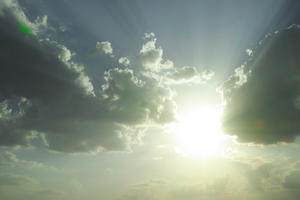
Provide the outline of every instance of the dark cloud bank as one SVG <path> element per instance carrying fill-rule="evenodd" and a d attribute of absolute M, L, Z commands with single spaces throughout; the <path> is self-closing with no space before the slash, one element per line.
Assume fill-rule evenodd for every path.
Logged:
<path fill-rule="evenodd" d="M 285 29 L 268 35 L 261 41 L 248 61 L 244 66 L 237 69 L 235 75 L 223 84 L 223 93 L 227 104 L 224 111 L 223 125 L 223 129 L 225 133 L 238 136 L 240 141 L 266 144 L 270 144 L 280 142 L 292 142 L 300 133 L 300 25 L 293 25 Z"/>
<path fill-rule="evenodd" d="M 103 85 L 94 87 L 91 83 L 89 77 L 85 74 L 84 67 L 71 61 L 72 53 L 64 46 L 46 38 L 42 39 L 38 33 L 38 24 L 30 23 L 16 1 L 6 0 L 0 4 L 0 41 L 1 45 L 0 50 L 0 146 L 30 145 L 32 139 L 39 138 L 52 150 L 64 152 L 78 152 L 95 151 L 100 149 L 107 150 L 124 150 L 139 137 L 139 127 L 151 123 L 165 123 L 173 120 L 174 103 L 171 98 L 171 91 L 156 81 L 151 79 L 140 80 L 131 69 L 111 69 L 105 73 Z M 18 30 L 17 25 L 21 22 L 36 30 L 34 35 L 26 35 Z"/>

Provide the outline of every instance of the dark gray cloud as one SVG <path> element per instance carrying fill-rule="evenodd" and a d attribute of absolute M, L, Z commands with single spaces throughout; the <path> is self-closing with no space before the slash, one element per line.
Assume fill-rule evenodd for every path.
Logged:
<path fill-rule="evenodd" d="M 134 75 L 133 71 L 129 69 L 112 69 L 106 72 L 102 87 L 98 86 L 96 93 L 89 77 L 85 74 L 84 66 L 74 63 L 71 59 L 74 54 L 63 45 L 39 35 L 39 27 L 48 25 L 44 20 L 38 20 L 34 23 L 29 22 L 25 15 L 18 5 L 17 1 L 7 0 L 0 4 L 0 25 L 6 28 L 0 29 L 0 39 L 1 43 L 0 52 L 1 56 L 0 65 L 0 146 L 30 145 L 33 139 L 39 138 L 52 150 L 64 152 L 81 152 L 101 150 L 123 150 L 128 149 L 130 144 L 139 139 L 142 128 L 138 127 L 151 123 L 165 123 L 173 120 L 173 111 L 175 107 L 170 90 L 154 80 L 145 78 L 142 80 Z M 21 22 L 35 30 L 34 35 L 27 35 L 19 31 L 17 27 Z"/>
<path fill-rule="evenodd" d="M 292 142 L 300 132 L 300 78 L 300 26 L 294 25 L 283 30 L 267 35 L 265 39 L 261 41 L 256 49 L 254 49 L 253 54 L 245 65 L 235 71 L 235 75 L 223 84 L 223 93 L 227 104 L 224 111 L 223 125 L 223 129 L 225 133 L 238 136 L 239 141 L 246 142 L 251 142 L 267 144 L 281 142 Z"/>

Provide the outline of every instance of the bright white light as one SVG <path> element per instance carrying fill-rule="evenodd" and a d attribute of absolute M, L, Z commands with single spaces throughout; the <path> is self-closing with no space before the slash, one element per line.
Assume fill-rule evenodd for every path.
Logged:
<path fill-rule="evenodd" d="M 192 109 L 186 111 L 178 116 L 178 122 L 171 127 L 170 131 L 176 135 L 177 143 L 175 150 L 179 153 L 190 156 L 194 156 L 209 157 L 223 154 L 225 142 L 225 137 L 220 130 L 221 123 L 220 120 L 222 113 L 222 109 L 209 106 L 205 107 L 196 107 Z"/>

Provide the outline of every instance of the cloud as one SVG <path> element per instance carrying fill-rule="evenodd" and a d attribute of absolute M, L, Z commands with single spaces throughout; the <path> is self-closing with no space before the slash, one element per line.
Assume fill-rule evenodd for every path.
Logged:
<path fill-rule="evenodd" d="M 0 155 L 0 168 L 5 169 L 3 170 L 12 169 L 38 169 L 36 168 L 42 169 L 49 170 L 57 172 L 68 173 L 73 173 L 74 171 L 73 169 L 65 168 L 57 168 L 52 166 L 46 165 L 40 162 L 29 160 L 25 160 L 20 158 L 15 154 L 11 152 L 7 151 L 6 151 L 1 154 Z"/>
<path fill-rule="evenodd" d="M 163 49 L 160 47 L 156 47 L 156 43 L 157 39 L 156 40 L 154 33 L 149 33 L 151 34 L 146 33 L 145 36 L 146 42 L 142 47 L 136 59 L 137 59 L 137 63 L 141 70 L 149 70 L 154 72 L 158 72 L 163 69 L 167 69 L 173 67 L 173 63 L 172 62 L 168 60 L 164 61 L 163 58 Z"/>
<path fill-rule="evenodd" d="M 253 166 L 252 164 L 246 163 L 242 163 L 238 161 L 231 161 L 227 159 L 222 160 L 208 161 L 196 166 L 192 161 L 179 159 L 181 160 L 176 160 L 176 163 L 181 162 L 186 166 L 185 170 L 177 173 L 175 177 L 172 177 L 172 170 L 163 174 L 168 179 L 156 179 L 140 181 L 135 184 L 131 184 L 127 191 L 120 199 L 142 199 L 177 200 L 189 199 L 193 200 L 204 199 L 228 200 L 249 199 L 295 199 L 299 198 L 289 198 L 297 191 L 297 188 L 293 189 L 286 188 L 283 184 L 286 174 L 291 174 L 290 172 L 293 167 L 290 161 L 280 162 L 282 159 L 277 160 L 273 162 L 265 163 Z M 227 172 L 226 175 L 219 169 L 221 168 Z M 202 170 L 206 170 L 206 173 L 202 173 Z"/>
<path fill-rule="evenodd" d="M 130 60 L 126 57 L 121 57 L 120 59 L 119 57 L 118 63 L 119 63 L 127 67 L 128 66 L 130 65 Z"/>
<path fill-rule="evenodd" d="M 118 198 L 122 200 L 132 199 L 155 200 L 180 200 L 189 199 L 193 200 L 204 199 L 218 199 L 222 200 L 231 199 L 242 199 L 237 188 L 234 192 L 230 192 L 230 182 L 225 178 L 219 178 L 208 181 L 210 183 L 203 183 L 206 181 L 202 180 L 200 182 L 189 180 L 187 183 L 186 180 L 182 180 L 182 183 L 175 182 L 163 180 L 150 181 L 146 181 L 131 185 L 130 189 L 122 197 Z"/>
<path fill-rule="evenodd" d="M 300 90 L 300 61 L 299 57 L 300 47 L 300 27 L 295 24 L 283 30 L 267 35 L 265 39 L 259 43 L 258 47 L 253 50 L 253 54 L 243 67 L 238 68 L 230 79 L 223 84 L 223 92 L 226 103 L 223 120 L 223 131 L 228 134 L 238 136 L 238 140 L 242 142 L 250 142 L 266 144 L 281 142 L 292 142 L 300 132 L 300 109 L 299 104 Z"/>
<path fill-rule="evenodd" d="M 101 42 L 97 42 L 96 45 L 96 51 L 102 53 L 110 55 L 114 54 L 113 53 L 113 49 L 110 42 L 108 41 L 103 41 Z"/>
<path fill-rule="evenodd" d="M 166 180 L 162 179 L 152 179 L 145 181 L 131 185 L 131 189 L 136 190 L 144 190 L 150 187 L 161 186 L 166 184 L 167 182 Z"/>
<path fill-rule="evenodd" d="M 145 33 L 144 35 L 144 39 L 151 39 L 155 38 L 155 34 L 152 32 L 148 33 Z"/>
<path fill-rule="evenodd" d="M 129 149 L 131 144 L 139 141 L 146 126 L 150 125 L 167 123 L 174 119 L 174 113 L 176 106 L 172 99 L 173 95 L 170 89 L 155 79 L 137 76 L 132 69 L 111 69 L 105 72 L 103 85 L 95 89 L 89 77 L 85 72 L 85 67 L 72 61 L 74 54 L 65 46 L 47 38 L 43 38 L 38 35 L 25 35 L 17 30 L 17 24 L 21 21 L 15 16 L 14 8 L 18 11 L 18 16 L 22 16 L 24 22 L 28 20 L 22 10 L 15 1 L 6 1 L 15 3 L 13 9 L 5 4 L 0 3 L 1 7 L 0 23 L 6 28 L 0 30 L 0 36 L 3 40 L 0 48 L 0 52 L 3 57 L 0 62 L 1 66 L 0 73 L 0 146 L 31 145 L 32 140 L 40 140 L 51 150 L 63 152 L 86 152 L 102 150 L 120 151 Z M 107 53 L 112 55 L 112 49 L 109 42 L 100 42 L 97 47 Z M 45 20 L 38 20 L 40 24 L 45 24 Z"/>
<path fill-rule="evenodd" d="M 36 196 L 40 198 L 43 197 L 45 199 L 55 199 L 59 198 L 64 195 L 64 193 L 60 191 L 52 189 L 44 189 L 46 190 L 41 190 L 35 193 Z"/>
<path fill-rule="evenodd" d="M 136 59 L 136 63 L 141 73 L 145 76 L 150 78 L 155 79 L 167 85 L 177 84 L 200 83 L 205 83 L 209 80 L 214 76 L 214 72 L 206 70 L 199 72 L 197 68 L 192 66 L 174 67 L 173 61 L 163 58 L 163 51 L 162 47 L 157 47 L 156 44 L 157 40 L 154 33 L 145 33 L 144 40 L 145 38 L 146 42 L 142 47 Z"/>
<path fill-rule="evenodd" d="M 255 191 L 264 191 L 267 186 L 268 185 L 270 180 L 272 170 L 272 166 L 269 164 L 264 164 L 254 169 L 248 170 L 247 173 L 247 177 L 250 185 L 250 189 L 254 190 Z"/>
<path fill-rule="evenodd" d="M 247 82 L 248 77 L 251 73 L 251 71 L 247 72 L 245 72 L 245 66 L 243 65 L 234 70 L 235 74 L 231 76 L 229 80 L 226 81 L 223 85 L 223 94 L 227 95 L 227 94 L 231 92 L 233 88 L 238 88 L 240 87 Z M 228 99 L 226 100 L 230 100 L 230 97 L 228 96 L 224 96 Z"/>
<path fill-rule="evenodd" d="M 34 23 L 29 20 L 28 19 L 20 6 L 17 0 L 2 0 L 0 4 L 0 16 L 5 17 L 13 17 L 18 23 L 18 25 L 22 24 L 29 28 L 32 32 L 32 34 L 37 35 L 44 29 L 48 29 L 48 25 L 47 20 L 48 22 L 47 16 L 37 17 L 34 22 Z"/>
<path fill-rule="evenodd" d="M 300 170 L 296 170 L 298 171 L 294 171 L 286 177 L 284 182 L 284 186 L 289 189 L 299 190 L 300 188 Z"/>
<path fill-rule="evenodd" d="M 246 49 L 246 54 L 247 52 L 248 56 L 252 56 L 253 54 L 253 53 L 252 49 Z"/>
<path fill-rule="evenodd" d="M 25 160 L 19 159 L 14 153 L 5 151 L 3 154 L 0 155 L 0 167 L 11 168 L 38 168 L 45 167 L 43 164 L 38 162 Z"/>
<path fill-rule="evenodd" d="M 192 83 L 204 83 L 209 80 L 214 76 L 214 72 L 210 71 L 205 71 L 199 72 L 196 67 L 190 66 L 183 66 L 185 67 L 177 68 L 173 68 L 166 73 L 165 76 L 165 81 L 169 84 L 173 84 Z"/>
<path fill-rule="evenodd" d="M 33 179 L 29 177 L 20 175 L 12 174 L 8 173 L 10 174 L 0 174 L 0 187 L 3 186 L 22 186 L 30 184 L 33 184 L 37 182 Z"/>
<path fill-rule="evenodd" d="M 178 186 L 170 190 L 168 199 L 178 200 L 189 199 L 191 200 L 206 199 L 226 200 L 233 199 L 241 199 L 240 195 L 238 190 L 234 193 L 228 191 L 229 187 L 229 183 L 227 179 L 217 179 L 210 182 L 212 183 L 209 184 L 200 184 L 202 183 L 196 184 L 197 183 L 192 184 L 188 184 L 182 185 L 178 187 Z"/>
<path fill-rule="evenodd" d="M 289 175 L 285 177 L 283 184 L 284 187 L 291 193 L 298 199 L 300 198 L 300 170 L 298 169 L 299 170 L 292 171 Z"/>
<path fill-rule="evenodd" d="M 125 200 L 138 200 L 142 199 L 143 200 L 149 200 L 160 199 L 164 196 L 162 196 L 163 192 L 162 191 L 168 188 L 165 188 L 166 184 L 166 181 L 162 179 L 150 179 L 152 180 L 148 180 L 134 184 L 132 184 L 127 192 L 123 195 L 116 199 Z"/>
<path fill-rule="evenodd" d="M 132 69 L 116 69 L 118 68 L 109 70 L 105 74 L 106 83 L 102 87 L 104 100 L 109 104 L 109 108 L 114 117 L 122 121 L 127 121 L 127 123 L 134 123 L 147 120 L 161 124 L 174 121 L 175 104 L 172 99 L 172 91 L 155 80 L 153 79 L 139 80 L 133 73 Z"/>

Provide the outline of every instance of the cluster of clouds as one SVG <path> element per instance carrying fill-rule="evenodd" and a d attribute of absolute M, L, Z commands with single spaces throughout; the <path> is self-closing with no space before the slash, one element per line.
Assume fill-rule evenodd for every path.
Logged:
<path fill-rule="evenodd" d="M 5 0 L 0 3 L 0 22 L 5 28 L 0 30 L 0 37 L 2 41 L 0 52 L 2 56 L 0 74 L 0 146 L 31 146 L 33 140 L 37 140 L 44 144 L 50 150 L 62 152 L 88 152 L 101 150 L 116 151 L 129 150 L 131 144 L 139 142 L 145 128 L 151 125 L 162 125 L 175 120 L 176 105 L 173 99 L 174 93 L 169 84 L 170 80 L 184 83 L 196 80 L 203 76 L 203 81 L 211 78 L 211 74 L 202 74 L 193 67 L 174 68 L 172 61 L 163 59 L 163 49 L 156 46 L 156 39 L 153 33 L 145 34 L 145 43 L 135 59 L 136 67 L 132 67 L 129 58 L 123 57 L 118 59 L 120 67 L 107 70 L 104 74 L 104 83 L 99 86 L 94 86 L 85 70 L 85 66 L 72 61 L 74 54 L 67 47 L 40 34 L 42 29 L 47 28 L 47 16 L 40 17 L 34 22 L 30 22 L 16 0 Z M 116 60 L 111 43 L 107 41 L 97 42 L 95 52 L 107 55 Z M 19 23 L 24 24 L 32 29 L 34 34 L 30 35 L 24 34 L 17 29 Z"/>
<path fill-rule="evenodd" d="M 248 61 L 242 66 L 236 69 L 234 75 L 227 81 L 223 85 L 223 93 L 226 103 L 223 121 L 223 129 L 226 134 L 237 135 L 241 142 L 249 142 L 263 144 L 271 144 L 281 142 L 292 142 L 300 134 L 300 108 L 299 104 L 300 94 L 300 45 L 300 26 L 291 24 L 288 28 L 269 34 L 260 42 L 256 48 L 248 52 L 250 56 Z"/>
<path fill-rule="evenodd" d="M 143 36 L 146 42 L 142 47 L 136 59 L 137 61 L 137 65 L 142 72 L 145 76 L 153 78 L 160 81 L 167 85 L 181 84 L 185 84 L 189 83 L 194 84 L 201 84 L 205 83 L 209 80 L 214 76 L 214 72 L 207 70 L 203 70 L 201 73 L 196 67 L 192 66 L 174 67 L 174 63 L 170 60 L 164 59 L 163 54 L 163 49 L 159 46 L 156 45 L 157 40 L 154 33 L 147 33 Z"/>
<path fill-rule="evenodd" d="M 145 42 L 135 58 L 131 60 L 127 57 L 116 58 L 111 43 L 107 41 L 97 42 L 94 53 L 107 55 L 112 59 L 116 59 L 120 66 L 108 70 L 104 73 L 102 85 L 94 86 L 83 65 L 73 62 L 74 53 L 65 46 L 43 36 L 41 32 L 48 28 L 47 16 L 39 17 L 33 22 L 29 21 L 16 0 L 3 0 L 0 4 L 0 24 L 6 28 L 0 29 L 1 46 L 0 75 L 0 146 L 31 146 L 36 139 L 50 150 L 69 153 L 99 151 L 118 151 L 129 150 L 131 145 L 140 141 L 146 128 L 150 126 L 160 126 L 176 120 L 176 104 L 173 99 L 174 95 L 173 85 L 182 84 L 201 84 L 211 79 L 215 73 L 208 71 L 200 71 L 194 66 L 175 67 L 172 61 L 164 58 L 163 49 L 157 45 L 157 40 L 154 33 L 148 33 L 144 35 Z M 300 83 L 300 62 L 299 57 L 300 27 L 295 25 L 286 29 L 270 34 L 253 50 L 247 50 L 250 59 L 242 66 L 235 69 L 234 74 L 223 86 L 223 94 L 226 102 L 223 123 L 225 133 L 239 136 L 239 141 L 268 144 L 293 141 L 300 131 Z M 197 182 L 188 184 L 160 179 L 152 179 L 132 185 L 128 192 L 119 199 L 192 199 L 253 199 L 300 199 L 300 162 L 288 162 L 289 165 L 269 163 L 260 163 L 255 166 L 239 163 L 237 169 L 243 179 L 233 185 L 232 178 L 211 179 L 208 183 Z M 0 173 L 0 192 L 5 199 L 12 199 L 5 192 L 12 194 L 16 187 L 29 187 L 37 184 L 36 179 L 16 173 Z M 42 163 L 22 159 L 12 152 L 5 152 L 0 155 L 0 169 L 24 169 L 49 168 Z M 33 191 L 29 194 L 28 199 L 64 199 L 62 192 L 51 189 Z M 33 35 L 26 35 L 20 32 L 17 27 L 21 23 L 33 29 Z M 251 196 L 244 195 L 255 194 Z"/>

